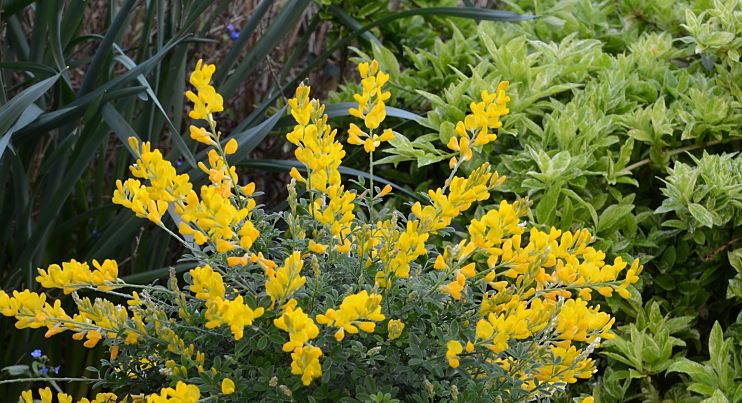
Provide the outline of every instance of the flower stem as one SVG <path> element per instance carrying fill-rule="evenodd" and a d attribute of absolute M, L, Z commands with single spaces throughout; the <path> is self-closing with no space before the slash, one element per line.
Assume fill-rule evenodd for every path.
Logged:
<path fill-rule="evenodd" d="M 84 382 L 101 381 L 104 379 L 94 378 L 57 378 L 39 377 L 34 378 L 20 378 L 14 379 L 0 380 L 0 384 L 18 383 L 25 382 L 32 382 L 41 381 L 48 382 L 52 381 L 77 382 Z"/>

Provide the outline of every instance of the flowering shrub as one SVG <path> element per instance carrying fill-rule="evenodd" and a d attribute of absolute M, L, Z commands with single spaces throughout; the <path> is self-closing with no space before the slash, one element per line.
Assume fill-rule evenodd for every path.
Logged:
<path fill-rule="evenodd" d="M 456 176 L 460 166 L 493 141 L 508 109 L 507 82 L 500 83 L 493 93 L 483 91 L 448 142 L 451 173 L 443 188 L 428 190 L 425 202 L 412 203 L 409 214 L 382 207 L 392 187 L 347 188 L 338 170 L 346 153 L 319 101 L 310 99 L 310 88 L 302 84 L 288 103 L 296 125 L 287 136 L 306 172 L 292 169 L 287 211 L 269 214 L 256 204 L 254 184 L 241 185 L 229 158 L 239 148 L 234 138 L 224 142 L 213 115 L 223 110 L 222 98 L 209 83 L 216 67 L 199 63 L 189 79 L 195 90 L 186 94 L 194 107 L 189 116 L 206 124 L 190 126 L 190 137 L 210 147 L 207 164 L 198 163 L 211 182 L 196 191 L 187 174 L 179 174 L 160 151 L 132 137 L 129 143 L 138 160 L 131 167 L 132 178 L 117 182 L 112 200 L 167 231 L 187 248 L 195 267 L 185 275 L 185 285 L 172 275 L 166 286 L 128 284 L 119 278 L 116 261 L 68 262 L 39 270 L 38 282 L 45 288 L 71 293 L 77 312 L 67 313 L 59 299 L 47 301 L 47 294 L 29 291 L 0 292 L 0 313 L 17 319 L 16 328 L 47 328 L 46 337 L 69 331 L 88 348 L 103 342 L 111 356 L 101 362 L 99 377 L 88 379 L 113 393 L 99 394 L 94 401 L 191 401 L 209 397 L 240 400 L 309 398 L 335 401 L 345 396 L 382 401 L 398 397 L 405 400 L 448 399 L 466 401 L 486 399 L 529 400 L 544 397 L 594 373 L 595 364 L 590 355 L 603 339 L 610 339 L 614 319 L 592 302 L 594 295 L 627 297 L 642 268 L 636 259 L 630 265 L 619 257 L 608 264 L 604 253 L 591 247 L 592 235 L 587 231 L 543 231 L 523 220 L 529 211 L 526 199 L 489 206 L 484 204 L 505 180 L 484 163 L 465 176 Z M 373 172 L 373 151 L 401 134 L 382 128 L 390 93 L 382 88 L 389 78 L 374 61 L 359 65 L 362 90 L 354 96 L 358 106 L 349 111 L 362 125 L 350 125 L 348 143 L 364 147 Z M 30 402 L 35 394 L 45 402 L 53 400 L 50 388 L 24 392 L 20 399 Z M 480 206 L 470 222 L 453 227 L 458 217 L 476 204 Z M 59 392 L 56 399 L 71 402 L 69 395 Z"/>

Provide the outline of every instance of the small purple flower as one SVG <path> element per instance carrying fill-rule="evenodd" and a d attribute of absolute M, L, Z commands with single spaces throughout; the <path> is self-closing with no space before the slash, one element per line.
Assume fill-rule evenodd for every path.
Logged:
<path fill-rule="evenodd" d="M 40 372 L 44 375 L 48 375 L 49 371 L 49 368 L 45 366 L 42 366 Z"/>
<path fill-rule="evenodd" d="M 34 358 L 40 358 L 42 355 L 42 351 L 40 349 L 36 349 L 31 352 L 31 356 Z"/>
<path fill-rule="evenodd" d="M 176 167 L 180 167 L 182 165 L 182 161 L 181 160 L 177 160 L 176 162 L 175 160 L 175 165 Z"/>
<path fill-rule="evenodd" d="M 238 29 L 231 23 L 227 25 L 227 29 L 230 37 L 233 41 L 238 39 L 240 35 Z"/>
<path fill-rule="evenodd" d="M 62 365 L 58 365 L 54 367 L 53 366 L 53 370 L 55 374 L 59 374 L 59 373 L 61 366 Z"/>

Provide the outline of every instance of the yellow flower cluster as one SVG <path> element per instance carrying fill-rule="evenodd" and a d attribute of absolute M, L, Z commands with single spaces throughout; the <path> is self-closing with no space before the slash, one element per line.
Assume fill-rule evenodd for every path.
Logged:
<path fill-rule="evenodd" d="M 408 220 L 404 231 L 399 231 L 394 221 L 390 219 L 381 223 L 381 228 L 378 236 L 384 240 L 379 255 L 382 263 L 383 271 L 378 272 L 376 279 L 381 286 L 390 287 L 392 278 L 408 278 L 410 271 L 410 263 L 427 252 L 425 245 L 429 236 L 448 226 L 454 218 L 471 207 L 472 203 L 488 199 L 490 191 L 500 185 L 504 179 L 498 176 L 497 172 L 492 172 L 489 165 L 485 163 L 474 171 L 467 177 L 454 177 L 447 186 L 447 192 L 444 187 L 427 193 L 432 203 L 423 207 L 419 201 L 412 206 L 412 212 L 415 219 Z"/>
<path fill-rule="evenodd" d="M 181 381 L 178 381 L 175 388 L 167 387 L 162 389 L 160 393 L 147 396 L 147 403 L 196 403 L 202 394 L 197 386 L 187 384 Z"/>
<path fill-rule="evenodd" d="M 531 373 L 518 372 L 512 374 L 525 382 L 524 388 L 531 390 L 537 383 L 575 382 L 577 378 L 590 377 L 595 366 L 584 351 L 572 343 L 598 344 L 601 339 L 609 339 L 614 336 L 610 331 L 615 319 L 600 310 L 600 306 L 588 306 L 592 288 L 607 297 L 616 289 L 623 298 L 629 298 L 628 287 L 637 281 L 641 267 L 637 258 L 622 281 L 619 277 L 628 264 L 618 257 L 612 265 L 604 263 L 605 254 L 589 246 L 592 238 L 587 229 L 574 233 L 552 229 L 547 233 L 532 227 L 524 242 L 525 231 L 519 224 L 519 217 L 525 214 L 519 203 L 511 204 L 503 200 L 498 209 L 492 209 L 480 218 L 472 220 L 468 228 L 468 237 L 457 244 L 446 248 L 436 259 L 433 268 L 444 271 L 455 279 L 440 289 L 458 301 L 470 281 L 481 281 L 491 290 L 482 295 L 474 342 L 467 342 L 467 352 L 472 352 L 481 347 L 500 355 L 510 347 L 511 341 L 535 338 L 539 332 L 550 331 L 550 342 L 540 347 L 548 349 L 539 360 L 543 365 Z M 452 340 L 448 343 L 446 356 L 451 367 L 458 367 L 460 363 L 458 356 L 464 349 L 459 341 Z M 508 371 L 513 367 L 509 358 L 495 361 Z M 497 281 L 498 276 L 511 279 Z"/>
<path fill-rule="evenodd" d="M 149 182 L 149 185 L 143 185 L 141 180 L 130 178 L 123 183 L 118 179 L 112 200 L 114 204 L 118 204 L 133 211 L 137 217 L 146 218 L 158 225 L 162 226 L 161 220 L 171 202 L 178 206 L 182 206 L 188 196 L 193 193 L 191 184 L 188 175 L 184 174 L 178 175 L 175 169 L 169 161 L 165 160 L 159 150 L 152 150 L 149 142 L 140 143 L 135 137 L 129 138 L 129 144 L 137 157 L 136 163 L 129 168 L 133 176 Z"/>
<path fill-rule="evenodd" d="M 210 85 L 211 79 L 216 70 L 215 65 L 203 64 L 202 60 L 199 60 L 194 71 L 192 73 L 189 81 L 195 88 L 197 92 L 187 91 L 186 96 L 194 105 L 193 110 L 188 115 L 193 119 L 209 119 L 213 113 L 223 111 L 223 100 L 220 94 L 216 92 L 215 88 Z"/>
<path fill-rule="evenodd" d="M 294 251 L 290 256 L 286 258 L 284 265 L 275 270 L 271 269 L 267 270 L 266 292 L 272 301 L 272 306 L 278 300 L 281 304 L 288 299 L 305 284 L 306 278 L 300 274 L 303 264 L 300 252 Z"/>
<path fill-rule="evenodd" d="M 385 101 L 389 99 L 391 95 L 389 91 L 383 91 L 383 86 L 389 79 L 389 75 L 380 70 L 378 62 L 374 60 L 370 63 L 359 63 L 358 70 L 362 79 L 361 81 L 362 93 L 354 94 L 354 98 L 358 103 L 358 107 L 348 109 L 351 115 L 363 120 L 365 126 L 369 131 L 368 133 L 362 130 L 356 125 L 351 123 L 348 132 L 348 144 L 363 145 L 366 152 L 371 154 L 382 142 L 392 140 L 394 135 L 391 129 L 384 130 L 380 135 L 374 134 L 374 129 L 377 129 L 386 117 Z"/>
<path fill-rule="evenodd" d="M 63 263 L 61 267 L 56 264 L 50 265 L 47 270 L 37 269 L 39 274 L 35 279 L 45 288 L 62 288 L 65 294 L 69 294 L 76 289 L 87 286 L 97 286 L 99 290 L 107 291 L 113 289 L 118 280 L 118 267 L 116 261 L 107 259 L 101 264 L 96 260 L 93 260 L 94 270 L 90 270 L 90 268 L 86 262 L 78 262 L 73 259 L 71 261 Z"/>
<path fill-rule="evenodd" d="M 83 398 L 77 401 L 77 403 L 111 403 L 117 401 L 117 396 L 112 393 L 98 393 L 92 401 L 87 398 Z M 39 388 L 38 391 L 39 398 L 42 403 L 52 403 L 53 399 L 53 391 L 48 387 L 43 388 Z M 20 398 L 20 402 L 25 403 L 34 403 L 33 392 L 32 390 L 27 390 L 22 392 Z M 59 403 L 72 403 L 73 399 L 71 395 L 59 392 L 56 396 Z"/>
<path fill-rule="evenodd" d="M 548 357 L 549 362 L 539 368 L 532 374 L 528 374 L 524 371 L 519 369 L 519 361 L 511 358 L 496 360 L 496 363 L 506 371 L 512 374 L 515 378 L 523 381 L 522 388 L 528 391 L 532 391 L 536 390 L 539 384 L 574 383 L 579 379 L 589 379 L 596 370 L 594 360 L 585 357 L 585 352 L 573 346 L 566 348 L 551 345 L 546 348 L 540 346 L 534 350 L 543 356 Z"/>
<path fill-rule="evenodd" d="M 291 356 L 292 358 L 291 370 L 293 375 L 301 375 L 302 383 L 307 387 L 316 378 L 322 377 L 322 370 L 319 359 L 323 354 L 321 350 L 317 347 L 306 345 L 308 346 L 298 347 L 293 351 Z"/>
<path fill-rule="evenodd" d="M 225 253 L 239 248 L 250 249 L 260 234 L 249 216 L 257 203 L 251 197 L 255 189 L 254 183 L 239 187 L 236 169 L 227 162 L 226 155 L 235 153 L 238 147 L 236 139 L 230 139 L 222 150 L 220 142 L 221 133 L 217 131 L 213 113 L 223 111 L 222 98 L 209 83 L 216 68 L 212 65 L 204 65 L 199 61 L 195 71 L 191 74 L 190 81 L 198 93 L 188 91 L 186 95 L 195 104 L 190 116 L 195 119 L 205 119 L 210 126 L 209 130 L 194 126 L 190 127 L 191 137 L 195 140 L 213 147 L 208 153 L 208 166 L 200 161 L 198 167 L 207 174 L 212 184 L 200 188 L 200 196 L 196 194 L 187 174 L 178 175 L 171 163 L 163 158 L 159 150 L 152 150 L 148 142 L 141 144 L 134 137 L 128 140 L 138 159 L 130 170 L 135 177 L 150 182 L 144 185 L 137 179 L 128 179 L 124 184 L 117 180 L 117 188 L 113 196 L 113 202 L 130 209 L 139 217 L 145 217 L 164 228 L 161 218 L 172 204 L 181 221 L 177 225 L 181 234 L 192 238 L 197 245 L 204 245 L 209 239 L 215 244 L 217 253 Z M 233 204 L 232 198 L 236 198 L 238 202 Z"/>
<path fill-rule="evenodd" d="M 116 339 L 120 333 L 124 335 L 124 343 L 129 344 L 135 344 L 141 335 L 144 325 L 139 317 L 129 318 L 126 309 L 107 300 L 97 298 L 92 303 L 87 297 L 75 300 L 79 312 L 69 316 L 61 306 L 61 300 L 56 300 L 51 304 L 46 301 L 46 295 L 25 290 L 21 292 L 13 291 L 12 297 L 0 290 L 0 314 L 17 319 L 15 325 L 18 329 L 47 327 L 46 338 L 68 330 L 73 332 L 73 339 L 78 340 L 86 339 L 84 345 L 90 348 L 94 347 L 102 338 Z M 65 286 L 66 284 L 56 285 L 52 286 Z"/>
<path fill-rule="evenodd" d="M 364 290 L 358 293 L 346 296 L 343 300 L 338 310 L 332 309 L 328 309 L 324 315 L 317 315 L 317 322 L 324 325 L 338 327 L 339 329 L 335 334 L 336 341 L 343 341 L 346 331 L 351 334 L 357 334 L 361 330 L 368 333 L 373 333 L 377 322 L 382 321 L 386 318 L 381 312 L 381 305 L 382 295 L 374 294 L 369 295 L 367 291 Z"/>
<path fill-rule="evenodd" d="M 305 386 L 310 384 L 316 378 L 321 377 L 322 373 L 321 366 L 319 359 L 323 354 L 320 348 L 307 344 L 311 340 L 315 338 L 319 335 L 319 329 L 314 322 L 297 304 L 296 299 L 291 299 L 285 305 L 282 314 L 273 321 L 275 326 L 289 334 L 289 341 L 285 343 L 282 348 L 284 352 L 291 352 L 292 362 L 291 366 L 292 374 L 301 375 L 302 382 Z"/>
<path fill-rule="evenodd" d="M 342 144 L 335 139 L 337 132 L 327 124 L 328 117 L 324 112 L 324 106 L 317 101 L 309 98 L 310 88 L 302 84 L 296 89 L 296 96 L 288 101 L 291 112 L 298 125 L 286 136 L 288 141 L 297 146 L 295 156 L 309 171 L 306 179 L 293 167 L 290 175 L 298 181 L 305 183 L 308 190 L 316 193 L 311 209 L 312 214 L 327 230 L 336 241 L 336 247 L 338 251 L 346 253 L 350 250 L 351 242 L 349 238 L 351 231 L 350 225 L 355 217 L 353 212 L 356 195 L 346 190 L 341 182 L 339 167 L 345 154 Z"/>
<path fill-rule="evenodd" d="M 289 341 L 283 344 L 283 351 L 289 352 L 301 347 L 310 340 L 316 338 L 319 334 L 319 330 L 312 319 L 299 307 L 298 308 L 296 299 L 291 299 L 284 307 L 282 314 L 278 318 L 274 319 L 274 325 L 279 329 L 289 333 Z"/>
<path fill-rule="evenodd" d="M 459 121 L 454 128 L 456 136 L 450 137 L 447 147 L 458 153 L 459 158 L 453 157 L 450 161 L 450 166 L 454 167 L 460 162 L 471 160 L 474 150 L 481 150 L 482 146 L 496 140 L 496 134 L 489 129 L 496 129 L 502 126 L 501 117 L 509 113 L 507 104 L 510 100 L 505 91 L 508 86 L 508 81 L 503 81 L 497 87 L 495 94 L 491 94 L 486 90 L 481 93 L 482 102 L 471 102 L 470 107 L 472 113 L 467 115 L 463 121 Z"/>
<path fill-rule="evenodd" d="M 206 264 L 205 266 L 193 268 L 190 272 L 193 282 L 189 290 L 195 293 L 197 298 L 205 301 L 207 309 L 205 313 L 206 322 L 205 327 L 211 329 L 225 324 L 229 325 L 235 340 L 240 340 L 244 335 L 244 327 L 252 325 L 253 321 L 263 315 L 264 307 L 258 307 L 253 309 L 244 303 L 243 295 L 239 295 L 230 300 L 225 298 L 225 287 L 222 276 Z"/>

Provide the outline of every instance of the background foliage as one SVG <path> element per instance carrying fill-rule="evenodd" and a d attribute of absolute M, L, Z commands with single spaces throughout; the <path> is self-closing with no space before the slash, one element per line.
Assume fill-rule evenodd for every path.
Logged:
<path fill-rule="evenodd" d="M 738 0 L 647 1 L 517 0 L 504 2 L 504 10 L 541 15 L 540 19 L 510 25 L 444 17 L 441 11 L 395 19 L 407 10 L 430 6 L 492 7 L 494 2 L 303 0 L 292 2 L 122 1 L 105 2 L 4 0 L 0 16 L 0 178 L 6 191 L 0 197 L 0 278 L 3 288 L 31 287 L 36 267 L 70 258 L 120 258 L 127 281 L 148 282 L 163 276 L 179 251 L 167 237 L 124 212 L 117 213 L 108 200 L 113 178 L 122 176 L 130 158 L 119 142 L 133 132 L 166 148 L 185 173 L 204 157 L 188 138 L 181 144 L 183 83 L 195 57 L 205 57 L 221 66 L 216 88 L 228 99 L 238 99 L 227 127 L 240 138 L 240 164 L 266 184 L 275 183 L 272 171 L 285 171 L 290 163 L 279 163 L 287 149 L 268 134 L 282 123 L 270 108 L 283 106 L 283 92 L 310 75 L 327 83 L 319 92 L 330 90 L 348 74 L 351 44 L 359 58 L 377 57 L 392 79 L 400 133 L 378 174 L 413 191 L 426 188 L 445 171 L 445 160 L 430 143 L 451 137 L 454 122 L 464 117 L 468 103 L 499 80 L 511 81 L 511 113 L 488 157 L 508 177 L 506 198 L 530 196 L 537 222 L 564 229 L 586 227 L 598 235 L 598 246 L 617 256 L 643 256 L 642 296 L 611 306 L 625 325 L 607 348 L 598 387 L 602 400 L 742 401 L 740 382 L 742 270 L 740 131 L 742 124 L 742 38 L 742 3 Z M 0 361 L 8 365 L 27 360 L 26 347 L 40 345 L 29 333 L 7 332 L 11 322 L 2 321 L 2 336 L 9 346 Z M 50 359 L 70 375 L 96 358 L 77 350 L 49 347 Z M 334 102 L 350 102 L 353 85 L 332 94 Z M 364 156 L 349 155 L 348 169 L 361 164 Z M 232 40 L 230 21 L 238 32 Z"/>

